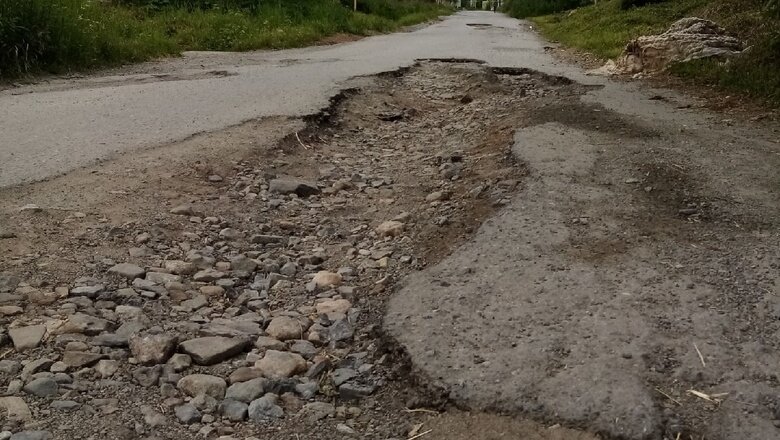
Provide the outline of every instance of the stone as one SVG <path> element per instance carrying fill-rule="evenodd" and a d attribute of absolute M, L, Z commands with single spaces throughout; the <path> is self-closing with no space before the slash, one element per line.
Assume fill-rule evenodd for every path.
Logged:
<path fill-rule="evenodd" d="M 273 350 L 268 350 L 262 359 L 258 360 L 255 365 L 266 377 L 273 378 L 283 378 L 290 377 L 298 373 L 306 371 L 307 367 L 305 359 L 298 354 Z"/>
<path fill-rule="evenodd" d="M 205 374 L 193 374 L 184 377 L 178 381 L 177 388 L 187 395 L 194 397 L 200 394 L 205 394 L 218 399 L 223 399 L 227 388 L 225 380 L 219 377 Z"/>
<path fill-rule="evenodd" d="M 41 377 L 31 381 L 24 386 L 23 389 L 26 393 L 34 395 L 41 398 L 53 396 L 57 394 L 59 390 L 59 385 L 52 377 Z"/>
<path fill-rule="evenodd" d="M 208 301 L 205 295 L 195 295 L 192 299 L 186 300 L 181 302 L 180 306 L 186 310 L 190 311 L 194 311 L 199 309 L 208 305 Z"/>
<path fill-rule="evenodd" d="M 316 304 L 315 306 L 318 315 L 326 315 L 330 319 L 334 319 L 330 316 L 339 316 L 343 318 L 352 306 L 350 301 L 343 299 L 327 299 Z"/>
<path fill-rule="evenodd" d="M 20 314 L 25 310 L 18 306 L 0 306 L 0 317 L 12 316 Z"/>
<path fill-rule="evenodd" d="M 248 408 L 248 417 L 256 422 L 262 422 L 283 417 L 284 416 L 284 412 L 282 408 L 276 404 L 278 398 L 276 395 L 269 393 L 262 397 L 251 402 Z"/>
<path fill-rule="evenodd" d="M 31 422 L 33 419 L 31 410 L 22 398 L 13 396 L 9 396 L 7 397 L 0 397 L 0 409 L 4 410 L 0 415 L 7 418 L 5 420 L 22 423 Z"/>
<path fill-rule="evenodd" d="M 333 272 L 325 271 L 320 271 L 313 277 L 312 282 L 316 287 L 320 288 L 324 288 L 334 286 L 339 286 L 342 282 L 342 275 Z"/>
<path fill-rule="evenodd" d="M 338 368 L 331 373 L 331 379 L 333 383 L 337 387 L 351 379 L 357 376 L 359 374 L 355 370 L 348 368 Z"/>
<path fill-rule="evenodd" d="M 79 286 L 74 288 L 70 290 L 70 296 L 83 296 L 89 298 L 93 298 L 97 297 L 97 295 L 105 290 L 105 286 L 101 284 L 98 284 L 90 286 Z"/>
<path fill-rule="evenodd" d="M 47 330 L 45 325 L 36 325 L 32 326 L 20 327 L 7 330 L 14 346 L 17 351 L 23 351 L 37 347 L 41 342 L 46 333 Z"/>
<path fill-rule="evenodd" d="M 151 367 L 138 367 L 133 371 L 132 376 L 141 386 L 146 387 L 150 387 L 157 384 L 159 380 L 162 373 L 162 367 L 158 366 Z"/>
<path fill-rule="evenodd" d="M 349 323 L 346 319 L 341 319 L 336 321 L 329 327 L 328 332 L 329 340 L 338 342 L 351 339 L 354 335 L 354 331 Z"/>
<path fill-rule="evenodd" d="M 251 237 L 250 240 L 252 243 L 259 244 L 279 244 L 284 243 L 288 240 L 283 236 L 270 235 L 260 234 L 256 234 Z"/>
<path fill-rule="evenodd" d="M 224 295 L 225 291 L 223 287 L 211 285 L 201 286 L 200 291 L 206 298 L 213 297 L 220 297 Z"/>
<path fill-rule="evenodd" d="M 110 360 L 104 359 L 98 361 L 94 368 L 97 373 L 103 378 L 108 378 L 114 375 L 118 371 L 119 367 L 119 362 L 115 360 Z"/>
<path fill-rule="evenodd" d="M 287 178 L 281 179 L 274 179 L 269 182 L 269 190 L 271 193 L 282 194 L 295 194 L 298 196 L 303 198 L 318 194 L 321 192 L 316 184 L 297 179 Z"/>
<path fill-rule="evenodd" d="M 179 260 L 168 260 L 164 262 L 164 268 L 174 274 L 179 275 L 191 275 L 195 273 L 198 269 L 196 265 L 192 262 L 188 262 Z"/>
<path fill-rule="evenodd" d="M 318 421 L 335 415 L 335 405 L 325 402 L 312 402 L 305 405 L 298 414 L 298 416 L 308 423 L 314 423 Z"/>
<path fill-rule="evenodd" d="M 354 400 L 362 398 L 371 395 L 375 391 L 375 387 L 370 385 L 362 385 L 347 383 L 345 383 L 338 387 L 339 393 L 339 398 L 346 400 Z"/>
<path fill-rule="evenodd" d="M 309 325 L 308 320 L 285 316 L 279 316 L 274 318 L 273 318 L 266 329 L 266 333 L 270 336 L 278 340 L 283 341 L 291 339 L 300 339 L 303 337 L 303 333 L 308 329 Z"/>
<path fill-rule="evenodd" d="M 196 423 L 201 421 L 201 415 L 197 408 L 196 408 L 191 404 L 185 404 L 183 405 L 177 406 L 174 410 L 175 415 L 179 421 L 185 424 L 191 424 Z"/>
<path fill-rule="evenodd" d="M 150 282 L 161 285 L 165 285 L 169 283 L 176 283 L 181 281 L 181 276 L 174 274 L 167 273 L 161 272 L 148 272 L 145 279 Z"/>
<path fill-rule="evenodd" d="M 63 356 L 62 361 L 69 369 L 80 369 L 86 367 L 92 366 L 105 357 L 105 355 L 97 353 L 73 351 L 66 351 Z"/>
<path fill-rule="evenodd" d="M 319 384 L 315 381 L 311 381 L 298 384 L 295 387 L 295 392 L 299 394 L 303 399 L 307 400 L 312 398 L 316 395 L 319 390 Z"/>
<path fill-rule="evenodd" d="M 375 230 L 377 234 L 381 237 L 396 237 L 401 235 L 403 231 L 404 227 L 404 223 L 393 220 L 389 220 L 391 221 L 386 221 L 377 226 Z"/>
<path fill-rule="evenodd" d="M 198 409 L 203 412 L 208 413 L 212 413 L 216 411 L 218 407 L 219 401 L 213 397 L 206 394 L 200 394 L 191 399 L 190 403 Z"/>
<path fill-rule="evenodd" d="M 188 368 L 192 365 L 192 360 L 190 356 L 186 354 L 178 353 L 171 356 L 171 357 L 166 364 L 173 368 L 175 372 L 180 372 Z"/>
<path fill-rule="evenodd" d="M 336 431 L 339 433 L 343 435 L 352 436 L 356 436 L 357 434 L 355 430 L 347 425 L 343 423 L 339 423 L 336 427 Z"/>
<path fill-rule="evenodd" d="M 223 272 L 212 269 L 206 269 L 196 272 L 193 276 L 193 280 L 199 282 L 212 282 L 224 277 L 225 275 Z"/>
<path fill-rule="evenodd" d="M 196 212 L 193 206 L 189 204 L 183 204 L 177 206 L 170 210 L 170 213 L 176 215 L 191 216 L 195 216 Z"/>
<path fill-rule="evenodd" d="M 285 346 L 284 342 L 274 338 L 266 336 L 259 336 L 254 345 L 259 349 L 266 350 L 270 349 L 273 350 L 284 350 Z"/>
<path fill-rule="evenodd" d="M 157 427 L 166 425 L 167 423 L 165 416 L 157 411 L 152 407 L 148 405 L 142 405 L 139 409 L 144 418 L 144 422 L 151 427 Z"/>
<path fill-rule="evenodd" d="M 243 233 L 240 231 L 233 228 L 224 228 L 219 232 L 219 236 L 228 240 L 235 240 L 239 239 L 243 237 Z"/>
<path fill-rule="evenodd" d="M 8 273 L 4 273 L 0 272 L 0 293 L 10 292 L 14 291 L 21 281 L 19 277 L 12 275 Z"/>
<path fill-rule="evenodd" d="M 318 351 L 316 347 L 310 342 L 305 340 L 296 340 L 290 347 L 291 352 L 299 354 L 306 359 L 311 359 L 316 355 Z"/>
<path fill-rule="evenodd" d="M 0 374 L 4 374 L 9 376 L 13 376 L 17 374 L 21 369 L 21 363 L 18 361 L 3 359 L 5 360 L 0 360 Z"/>
<path fill-rule="evenodd" d="M 265 394 L 267 387 L 267 380 L 264 378 L 257 378 L 246 381 L 234 383 L 227 388 L 225 398 L 247 403 L 249 403 Z"/>
<path fill-rule="evenodd" d="M 249 344 L 249 340 L 242 338 L 231 338 L 216 336 L 192 339 L 181 343 L 179 347 L 181 351 L 191 356 L 193 361 L 199 365 L 212 365 L 232 357 L 242 352 Z"/>
<path fill-rule="evenodd" d="M 68 319 L 57 332 L 61 334 L 72 333 L 82 333 L 89 336 L 94 336 L 109 330 L 111 327 L 111 323 L 107 320 L 80 313 L 75 313 L 68 318 Z"/>
<path fill-rule="evenodd" d="M 239 422 L 245 420 L 248 414 L 248 404 L 238 401 L 229 399 L 225 399 L 220 404 L 218 410 L 222 416 L 233 422 Z"/>
<path fill-rule="evenodd" d="M 10 436 L 9 440 L 51 440 L 52 438 L 51 433 L 47 431 L 21 431 Z"/>
<path fill-rule="evenodd" d="M 228 380 L 231 384 L 248 381 L 257 378 L 262 377 L 262 373 L 260 370 L 253 367 L 240 367 L 230 374 Z"/>
<path fill-rule="evenodd" d="M 152 365 L 165 363 L 172 355 L 176 351 L 177 341 L 177 336 L 161 333 L 159 334 L 133 335 L 129 340 L 129 345 L 131 352 L 137 361 L 144 365 Z"/>
<path fill-rule="evenodd" d="M 136 265 L 129 263 L 120 263 L 115 265 L 108 270 L 109 273 L 115 274 L 128 279 L 131 280 L 142 277 L 145 273 L 144 269 Z"/>
<path fill-rule="evenodd" d="M 72 411 L 80 408 L 81 404 L 77 402 L 68 400 L 56 400 L 51 403 L 51 408 L 62 411 Z"/>
<path fill-rule="evenodd" d="M 237 271 L 241 271 L 245 272 L 250 273 L 254 272 L 257 268 L 257 262 L 243 255 L 240 255 L 230 259 L 230 262 L 232 270 Z"/>

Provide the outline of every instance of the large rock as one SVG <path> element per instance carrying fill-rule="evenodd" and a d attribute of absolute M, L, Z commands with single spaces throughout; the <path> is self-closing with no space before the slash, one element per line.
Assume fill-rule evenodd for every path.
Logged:
<path fill-rule="evenodd" d="M 297 179 L 287 178 L 275 179 L 269 182 L 269 191 L 273 193 L 282 194 L 295 194 L 301 197 L 307 197 L 313 195 L 319 194 L 320 190 L 316 184 Z"/>
<path fill-rule="evenodd" d="M 298 373 L 305 372 L 308 367 L 304 358 L 298 354 L 273 350 L 267 350 L 263 358 L 259 360 L 255 363 L 255 367 L 261 371 L 264 376 L 271 378 L 285 378 L 290 377 Z"/>
<path fill-rule="evenodd" d="M 216 376 L 201 374 L 193 374 L 184 377 L 178 381 L 177 385 L 178 389 L 187 395 L 194 397 L 203 394 L 210 396 L 216 399 L 223 399 L 227 388 L 227 384 L 224 379 Z"/>
<path fill-rule="evenodd" d="M 29 326 L 10 329 L 9 328 L 8 333 L 12 340 L 15 348 L 17 351 L 21 351 L 37 347 L 41 342 L 46 333 L 46 325 L 35 325 L 33 326 Z"/>
<path fill-rule="evenodd" d="M 704 58 L 727 58 L 741 53 L 744 48 L 743 42 L 727 34 L 726 31 L 712 21 L 694 17 L 688 17 L 679 20 L 672 24 L 669 29 L 659 35 L 641 36 L 628 43 L 621 57 L 591 72 L 597 74 L 617 74 L 622 73 L 631 74 L 643 71 L 659 71 L 674 63 L 691 61 Z"/>
<path fill-rule="evenodd" d="M 248 405 L 245 403 L 230 399 L 226 399 L 220 403 L 218 409 L 220 414 L 225 417 L 234 422 L 240 422 L 247 418 L 248 410 Z"/>
<path fill-rule="evenodd" d="M 165 334 L 149 334 L 145 335 L 135 335 L 130 338 L 129 343 L 131 352 L 138 362 L 145 365 L 151 365 L 165 363 L 172 355 L 176 349 L 177 337 L 173 335 Z"/>
<path fill-rule="evenodd" d="M 188 340 L 180 344 L 180 350 L 191 356 L 193 361 L 199 365 L 212 365 L 234 356 L 242 352 L 249 345 L 250 341 L 243 338 L 231 338 L 214 336 L 212 337 L 205 337 Z"/>

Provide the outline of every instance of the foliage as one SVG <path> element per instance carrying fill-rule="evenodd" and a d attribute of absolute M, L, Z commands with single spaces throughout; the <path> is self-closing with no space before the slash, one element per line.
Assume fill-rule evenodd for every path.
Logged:
<path fill-rule="evenodd" d="M 670 0 L 622 10 L 622 0 L 611 0 L 578 9 L 571 13 L 542 16 L 533 19 L 546 36 L 573 47 L 580 48 L 604 58 L 613 58 L 620 55 L 627 42 L 639 36 L 662 32 L 674 21 L 687 16 L 697 16 L 713 20 L 744 41 L 750 48 L 746 53 L 727 62 L 708 60 L 675 65 L 669 71 L 697 83 L 711 85 L 738 92 L 763 100 L 773 105 L 780 105 L 780 45 L 780 18 L 765 0 Z"/>
<path fill-rule="evenodd" d="M 419 23 L 450 11 L 433 3 L 417 0 L 360 0 L 359 5 L 364 12 L 353 12 L 335 0 L 116 0 L 112 3 L 102 0 L 0 0 L 0 76 L 20 76 L 32 71 L 59 72 L 65 70 L 144 60 L 188 50 L 247 50 L 261 48 L 284 48 L 304 45 L 331 34 L 340 32 L 362 34 L 395 30 L 400 26 Z"/>

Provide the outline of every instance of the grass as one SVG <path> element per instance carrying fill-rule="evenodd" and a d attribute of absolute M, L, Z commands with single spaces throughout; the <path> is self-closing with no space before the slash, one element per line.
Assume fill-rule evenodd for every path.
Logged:
<path fill-rule="evenodd" d="M 597 4 L 583 7 L 570 11 L 536 17 L 532 19 L 545 36 L 569 46 L 584 50 L 606 59 L 618 57 L 627 43 L 638 36 L 659 33 L 679 18 L 695 16 L 711 19 L 727 29 L 732 34 L 744 40 L 750 48 L 745 54 L 725 62 L 713 60 L 706 60 L 670 66 L 669 72 L 697 84 L 710 85 L 751 97 L 775 107 L 780 107 L 780 24 L 780 12 L 776 0 L 713 0 L 669 0 L 626 9 L 621 8 L 622 0 L 602 0 Z"/>
<path fill-rule="evenodd" d="M 209 50 L 240 51 L 264 48 L 275 49 L 302 46 L 336 33 L 367 34 L 392 31 L 404 26 L 420 23 L 448 13 L 449 9 L 423 0 L 358 0 L 358 12 L 336 0 L 121 0 L 0 0 L 0 77 L 17 77 L 40 72 L 56 73 L 145 60 L 189 50 Z"/>

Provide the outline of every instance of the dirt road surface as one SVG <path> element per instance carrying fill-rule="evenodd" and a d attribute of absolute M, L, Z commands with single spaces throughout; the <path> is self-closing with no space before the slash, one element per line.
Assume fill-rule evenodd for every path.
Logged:
<path fill-rule="evenodd" d="M 580 69 L 555 60 L 525 24 L 497 14 L 469 11 L 411 33 L 380 36 L 338 46 L 243 54 L 197 54 L 80 79 L 60 79 L 1 92 L 0 273 L 0 438 L 176 439 L 186 437 L 231 439 L 534 439 L 545 440 L 768 439 L 780 437 L 780 232 L 780 132 L 775 124 L 744 121 L 703 110 L 695 99 L 640 84 L 585 76 Z M 42 130 L 19 132 L 35 121 L 46 121 Z"/>

